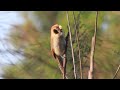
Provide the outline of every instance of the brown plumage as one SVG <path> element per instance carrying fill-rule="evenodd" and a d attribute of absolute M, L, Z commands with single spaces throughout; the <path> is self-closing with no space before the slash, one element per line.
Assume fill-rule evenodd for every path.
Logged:
<path fill-rule="evenodd" d="M 52 26 L 51 29 L 51 49 L 53 57 L 56 59 L 56 57 L 60 58 L 62 60 L 63 55 L 65 51 L 66 42 L 65 39 L 64 34 L 62 30 L 62 26 L 61 26 L 57 24 L 56 24 Z"/>
<path fill-rule="evenodd" d="M 67 46 L 68 41 L 69 33 L 67 35 L 65 39 L 63 31 L 62 28 L 62 26 L 57 24 L 56 24 L 52 26 L 51 29 L 51 50 L 52 54 L 55 59 L 56 61 L 57 59 L 58 65 L 63 75 L 64 80 L 66 77 L 67 79 L 66 72 L 66 66 L 67 60 L 66 56 Z"/>

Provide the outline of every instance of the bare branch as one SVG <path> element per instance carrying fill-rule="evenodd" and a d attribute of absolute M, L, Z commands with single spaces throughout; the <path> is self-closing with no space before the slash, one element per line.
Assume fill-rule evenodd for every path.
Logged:
<path fill-rule="evenodd" d="M 94 65 L 94 55 L 95 51 L 96 39 L 97 26 L 98 16 L 98 11 L 96 11 L 96 16 L 95 23 L 95 27 L 94 36 L 92 38 L 91 49 L 90 62 L 90 69 L 88 73 L 88 79 L 93 79 L 94 77 L 93 78 Z"/>
<path fill-rule="evenodd" d="M 63 68 L 64 70 L 63 73 L 64 71 L 63 75 L 63 79 L 68 79 L 66 75 L 66 70 L 67 58 L 67 53 L 66 55 L 67 52 L 68 44 L 69 32 L 68 33 L 65 39 L 66 43 L 65 50 L 65 52 L 63 56 L 64 57 L 63 62 Z"/>
<path fill-rule="evenodd" d="M 74 52 L 73 48 L 72 39 L 71 31 L 69 18 L 68 11 L 66 11 L 66 13 L 68 24 L 69 33 L 70 37 L 70 41 L 72 53 L 73 64 L 74 70 L 74 74 L 75 80 L 77 78 L 76 71 L 75 61 L 74 56 Z"/>
<path fill-rule="evenodd" d="M 75 27 L 75 33 L 77 42 L 78 48 L 78 52 L 80 64 L 80 76 L 81 80 L 83 77 L 82 68 L 82 64 L 80 51 L 79 39 L 77 31 L 77 27 L 75 15 L 73 10 L 73 15 Z"/>
<path fill-rule="evenodd" d="M 56 57 L 57 63 L 58 61 L 58 66 L 63 76 L 63 79 L 68 79 L 68 77 L 66 75 L 66 64 L 67 60 L 65 56 L 67 54 L 64 54 L 64 58 L 63 62 L 58 58 L 60 57 Z"/>
<path fill-rule="evenodd" d="M 120 65 L 119 65 L 114 75 L 113 79 L 115 79 L 115 78 L 117 75 L 120 69 Z"/>

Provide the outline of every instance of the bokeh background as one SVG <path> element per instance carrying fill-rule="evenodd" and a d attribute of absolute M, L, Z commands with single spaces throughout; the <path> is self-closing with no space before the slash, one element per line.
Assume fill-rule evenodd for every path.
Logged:
<path fill-rule="evenodd" d="M 3 79 L 61 79 L 62 77 L 61 73 L 56 62 L 52 56 L 51 54 L 50 47 L 50 30 L 51 26 L 57 23 L 63 26 L 63 30 L 65 34 L 66 35 L 68 31 L 67 27 L 68 21 L 67 23 L 66 12 L 64 11 L 0 11 L 0 78 Z M 95 53 L 95 58 L 94 77 L 98 79 L 112 79 L 120 63 L 120 12 L 118 11 L 99 11 L 98 20 L 98 27 L 96 44 Z M 95 11 L 75 11 L 75 15 L 77 23 L 77 28 L 79 36 L 80 47 L 83 72 L 83 78 L 86 79 L 87 77 L 88 72 L 89 68 L 89 58 L 91 46 L 91 39 L 93 35 L 94 31 L 95 23 Z M 80 77 L 80 73 L 78 55 L 78 49 L 75 40 L 75 36 L 74 23 L 72 11 L 69 11 L 71 29 L 72 31 L 72 35 L 73 45 L 75 56 L 75 60 L 77 75 L 78 80 Z M 68 59 L 67 68 L 67 74 L 70 79 L 74 79 L 73 73 L 73 69 L 71 53 L 70 45 L 68 45 L 68 50 L 67 55 Z M 116 77 L 116 78 L 120 78 L 120 71 Z"/>

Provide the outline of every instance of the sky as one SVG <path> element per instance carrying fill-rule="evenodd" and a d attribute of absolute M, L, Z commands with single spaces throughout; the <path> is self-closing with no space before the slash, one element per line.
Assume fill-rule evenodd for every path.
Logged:
<path fill-rule="evenodd" d="M 25 20 L 24 16 L 23 18 L 21 13 L 24 11 L 0 11 L 0 75 L 0 79 L 4 79 L 1 77 L 3 75 L 1 74 L 5 72 L 3 72 L 3 67 L 10 65 L 12 64 L 10 63 L 14 64 L 19 61 L 19 60 L 25 58 L 19 55 L 14 53 L 15 54 L 13 54 L 8 51 L 7 53 L 6 50 L 14 49 L 14 48 L 8 39 L 9 37 L 9 35 L 8 35 L 12 29 L 11 30 L 12 26 L 13 25 L 17 25 L 24 24 Z M 34 25 L 35 23 L 36 28 L 40 28 L 41 27 L 40 24 L 41 26 L 40 22 L 34 14 L 33 16 L 33 11 L 28 11 L 23 13 L 28 15 L 28 19 L 29 17 L 32 21 Z"/>
<path fill-rule="evenodd" d="M 0 80 L 2 78 L 1 75 L 3 72 L 2 68 L 7 65 L 8 65 L 12 62 L 13 63 L 17 62 L 18 58 L 17 60 L 16 56 L 14 56 L 8 52 L 2 53 L 1 52 L 1 51 L 5 51 L 5 50 L 13 48 L 9 41 L 7 40 L 8 36 L 9 33 L 11 29 L 9 29 L 13 27 L 11 25 L 23 24 L 24 22 L 24 20 L 20 14 L 22 12 L 18 11 L 0 11 Z"/>

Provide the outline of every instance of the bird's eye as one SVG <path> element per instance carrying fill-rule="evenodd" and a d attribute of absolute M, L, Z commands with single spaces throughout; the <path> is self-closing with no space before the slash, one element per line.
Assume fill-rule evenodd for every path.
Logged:
<path fill-rule="evenodd" d="M 54 29 L 54 33 L 57 34 L 59 33 L 58 30 Z"/>

